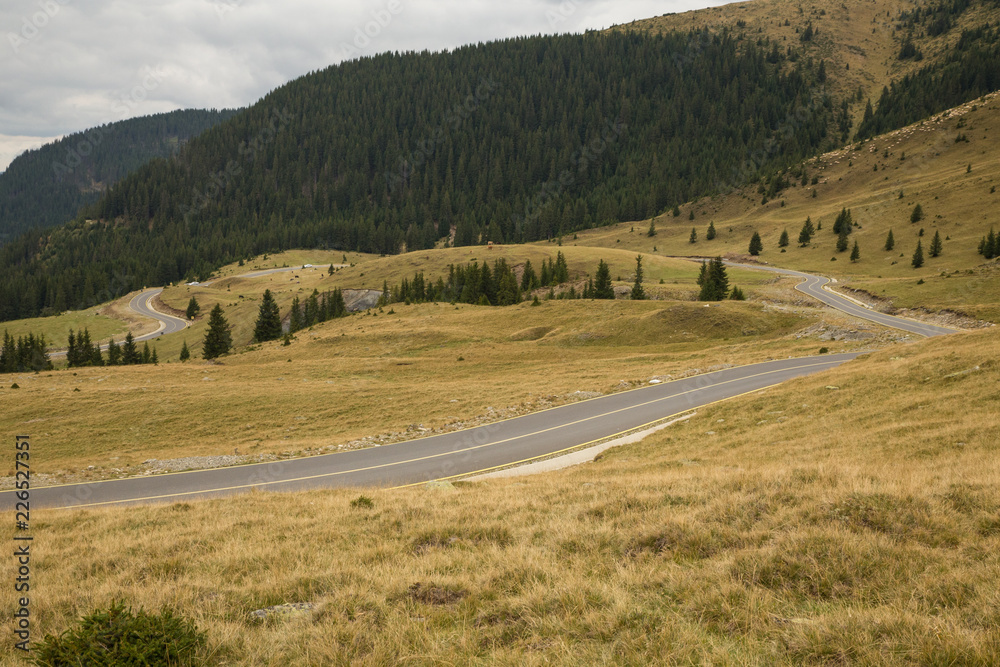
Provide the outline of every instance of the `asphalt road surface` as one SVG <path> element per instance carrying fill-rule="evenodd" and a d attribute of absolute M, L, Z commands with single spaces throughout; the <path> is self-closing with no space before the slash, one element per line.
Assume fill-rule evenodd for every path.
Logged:
<path fill-rule="evenodd" d="M 796 286 L 797 290 L 834 308 L 853 316 L 926 337 L 956 333 L 956 330 L 922 322 L 885 314 L 868 308 L 852 300 L 824 288 L 831 283 L 830 279 L 821 276 L 785 269 L 753 264 L 743 264 L 726 262 L 727 265 L 749 269 L 765 271 L 802 278 L 802 282 Z"/>
<path fill-rule="evenodd" d="M 31 489 L 32 508 L 68 508 L 156 502 L 170 502 L 229 495 L 255 489 L 281 491 L 353 486 L 404 486 L 480 473 L 557 454 L 639 429 L 700 407 L 834 367 L 857 357 L 857 352 L 767 362 L 723 370 L 592 399 L 467 430 L 368 449 L 260 464 Z M 822 288 L 830 280 L 799 272 L 755 265 L 739 265 L 804 278 L 797 289 L 837 309 L 859 317 L 924 336 L 952 333 L 950 329 L 878 313 Z M 186 322 L 151 310 L 148 302 L 159 290 L 146 290 L 132 300 L 132 309 L 163 322 L 162 329 L 151 336 L 178 331 Z M 0 492 L 0 507 L 14 508 L 14 491 Z"/>
<path fill-rule="evenodd" d="M 31 489 L 31 509 L 89 507 L 126 503 L 169 502 L 220 496 L 256 489 L 282 491 L 351 486 L 402 486 L 462 476 L 541 458 L 634 430 L 702 406 L 837 366 L 858 356 L 854 353 L 772 361 L 722 370 L 583 401 L 472 429 L 379 447 L 269 463 Z M 0 494 L 0 504 L 13 509 L 15 498 L 10 491 Z M 40 440 L 32 450 L 36 458 L 44 456 Z"/>
<path fill-rule="evenodd" d="M 162 292 L 164 288 L 156 288 L 143 291 L 131 300 L 128 307 L 133 311 L 141 315 L 158 321 L 160 325 L 158 330 L 135 338 L 136 341 L 149 340 L 164 335 L 178 332 L 184 329 L 188 324 L 186 320 L 154 310 L 151 304 L 152 299 Z"/>

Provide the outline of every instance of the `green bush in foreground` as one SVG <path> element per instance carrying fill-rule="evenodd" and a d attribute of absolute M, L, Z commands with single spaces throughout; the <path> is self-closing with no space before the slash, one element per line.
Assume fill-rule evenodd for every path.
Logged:
<path fill-rule="evenodd" d="M 34 664 L 49 667 L 76 665 L 150 666 L 194 666 L 206 663 L 197 653 L 205 644 L 205 634 L 198 631 L 193 621 L 176 616 L 170 609 L 163 609 L 159 615 L 150 614 L 141 609 L 136 613 L 120 602 L 112 604 L 107 610 L 98 610 L 81 619 L 77 625 L 67 630 L 57 637 L 48 634 L 34 649 Z"/>

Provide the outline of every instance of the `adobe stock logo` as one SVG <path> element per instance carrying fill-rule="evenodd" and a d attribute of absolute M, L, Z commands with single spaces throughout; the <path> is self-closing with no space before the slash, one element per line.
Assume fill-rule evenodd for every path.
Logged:
<path fill-rule="evenodd" d="M 29 41 L 35 38 L 43 28 L 47 26 L 51 19 L 59 13 L 62 6 L 69 4 L 70 0 L 42 0 L 36 3 L 40 9 L 29 16 L 22 17 L 22 24 L 19 32 L 8 32 L 8 40 L 14 53 L 18 54 L 20 49 Z"/>

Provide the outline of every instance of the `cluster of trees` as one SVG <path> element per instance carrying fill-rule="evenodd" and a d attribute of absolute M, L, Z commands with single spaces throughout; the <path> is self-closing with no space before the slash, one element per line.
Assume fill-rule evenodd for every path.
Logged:
<path fill-rule="evenodd" d="M 819 65 L 803 58 L 792 64 L 768 62 L 769 43 L 704 32 L 655 35 L 615 32 L 510 39 L 437 53 L 387 53 L 346 62 L 292 81 L 227 121 L 190 140 L 175 158 L 153 160 L 120 181 L 69 225 L 54 231 L 29 233 L 0 248 L 0 320 L 35 316 L 89 303 L 100 295 L 206 276 L 224 262 L 294 247 L 323 247 L 381 253 L 427 248 L 452 234 L 456 245 L 527 242 L 613 222 L 651 217 L 698 196 L 758 179 L 837 143 L 829 131 L 839 111 L 828 97 L 813 98 Z M 787 123 L 807 103 L 810 111 L 801 122 Z"/>
<path fill-rule="evenodd" d="M 64 224 L 73 218 L 82 206 L 94 203 L 101 192 L 93 188 L 94 184 L 112 185 L 153 158 L 173 156 L 190 138 L 235 115 L 235 110 L 179 110 L 111 123 L 73 134 L 39 148 L 27 151 L 16 157 L 0 176 L 0 244 L 30 229 L 42 229 Z"/>
<path fill-rule="evenodd" d="M 729 298 L 735 300 L 745 300 L 745 295 L 739 287 L 730 288 L 726 267 L 721 257 L 717 257 L 709 261 L 702 262 L 697 283 L 700 287 L 699 300 L 704 301 L 720 301 Z"/>
<path fill-rule="evenodd" d="M 0 348 L 0 373 L 32 372 L 52 369 L 52 364 L 48 357 L 46 341 L 44 335 L 35 336 L 32 332 L 25 336 L 20 336 L 16 339 L 5 330 L 2 348 Z"/>
<path fill-rule="evenodd" d="M 105 359 L 98 344 L 92 340 L 88 329 L 85 328 L 75 333 L 71 328 L 68 335 L 67 362 L 69 367 L 134 365 L 143 364 L 158 364 L 158 355 L 155 347 L 151 349 L 148 342 L 144 342 L 140 352 L 131 332 L 127 333 L 123 343 L 118 345 L 112 337 L 109 342 Z"/>
<path fill-rule="evenodd" d="M 1000 256 L 1000 235 L 997 235 L 992 227 L 989 234 L 983 237 L 978 246 L 978 252 L 986 259 L 991 259 Z"/>
<path fill-rule="evenodd" d="M 423 273 L 416 273 L 412 281 L 404 279 L 400 285 L 390 288 L 387 284 L 383 286 L 383 293 L 380 304 L 440 301 L 484 305 L 504 306 L 519 303 L 522 297 L 522 284 L 525 291 L 533 289 L 532 284 L 538 287 L 533 268 L 529 276 L 530 263 L 526 263 L 522 278 L 527 277 L 525 281 L 519 282 L 513 268 L 501 257 L 494 262 L 492 270 L 487 262 L 480 264 L 476 261 L 462 265 L 449 265 L 448 278 L 440 277 L 434 282 L 426 280 Z M 543 261 L 543 268 L 549 265 Z"/>
<path fill-rule="evenodd" d="M 869 102 L 856 134 L 858 141 L 894 130 L 972 100 L 1000 88 L 1000 28 L 986 24 L 977 28 L 965 31 L 952 49 L 935 62 L 883 89 L 876 108 Z"/>
<path fill-rule="evenodd" d="M 293 333 L 299 330 L 328 320 L 347 316 L 348 313 L 340 287 L 320 294 L 317 289 L 302 303 L 297 295 L 293 300 L 289 317 L 289 332 Z M 276 334 L 274 324 L 276 317 L 277 305 L 272 305 L 268 316 L 267 337 L 263 338 L 255 334 L 255 339 L 259 341 L 276 339 L 280 336 L 281 330 L 280 319 L 277 319 Z M 265 302 L 262 302 L 258 325 L 265 316 L 265 309 L 269 290 L 265 294 Z"/>
<path fill-rule="evenodd" d="M 548 298 L 557 298 L 553 288 L 569 281 L 569 274 L 564 255 L 560 250 L 554 260 L 550 258 L 542 262 L 542 279 L 536 276 L 530 260 L 526 261 L 519 281 L 514 269 L 502 258 L 495 261 L 492 270 L 486 261 L 481 266 L 477 261 L 464 265 L 450 265 L 448 278 L 440 277 L 434 282 L 427 281 L 423 273 L 417 272 L 412 280 L 405 279 L 397 286 L 384 285 L 380 305 L 437 301 L 483 305 L 504 306 L 519 303 L 524 294 L 546 286 L 550 287 Z M 582 290 L 577 291 L 575 284 L 557 296 L 562 299 L 615 299 L 615 295 L 609 265 L 601 258 L 594 277 L 588 278 Z M 636 273 L 630 296 L 634 301 L 647 298 L 643 286 L 644 274 L 641 255 L 636 257 Z"/>

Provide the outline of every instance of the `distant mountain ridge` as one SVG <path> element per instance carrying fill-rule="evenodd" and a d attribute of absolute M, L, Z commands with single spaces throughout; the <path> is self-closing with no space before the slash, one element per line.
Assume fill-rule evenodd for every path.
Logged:
<path fill-rule="evenodd" d="M 179 110 L 106 124 L 73 134 L 39 148 L 27 151 L 18 156 L 0 176 L 0 244 L 30 229 L 47 228 L 63 224 L 74 218 L 81 207 L 94 202 L 108 188 L 153 158 L 173 156 L 188 140 L 234 115 L 237 110 Z"/>

